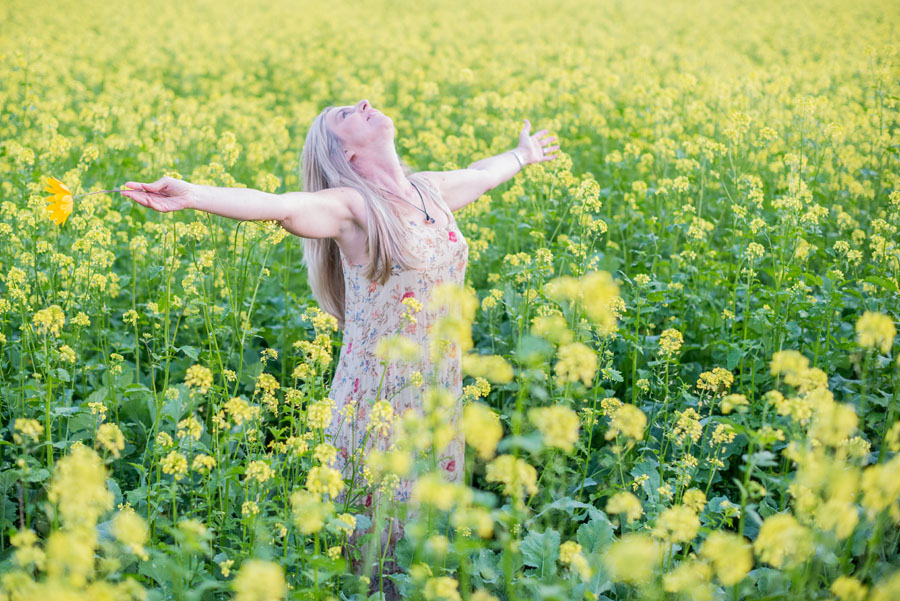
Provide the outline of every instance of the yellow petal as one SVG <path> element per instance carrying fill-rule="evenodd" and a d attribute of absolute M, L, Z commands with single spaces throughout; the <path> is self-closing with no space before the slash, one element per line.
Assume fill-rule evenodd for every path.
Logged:
<path fill-rule="evenodd" d="M 62 225 L 71 213 L 73 208 L 73 198 L 69 195 L 63 196 L 55 196 L 48 200 L 47 210 L 52 220 L 58 225 Z"/>
<path fill-rule="evenodd" d="M 54 195 L 61 194 L 70 194 L 71 196 L 71 191 L 59 180 L 53 177 L 47 177 L 46 180 L 46 191 L 53 193 Z"/>

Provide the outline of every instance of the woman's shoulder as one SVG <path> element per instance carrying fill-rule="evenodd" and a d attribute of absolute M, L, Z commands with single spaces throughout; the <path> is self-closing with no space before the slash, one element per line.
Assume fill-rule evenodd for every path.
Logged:
<path fill-rule="evenodd" d="M 449 208 L 442 195 L 440 185 L 440 172 L 419 171 L 413 174 L 410 178 L 415 178 L 416 183 L 421 182 L 435 201 L 445 208 L 448 212 L 452 213 Z"/>

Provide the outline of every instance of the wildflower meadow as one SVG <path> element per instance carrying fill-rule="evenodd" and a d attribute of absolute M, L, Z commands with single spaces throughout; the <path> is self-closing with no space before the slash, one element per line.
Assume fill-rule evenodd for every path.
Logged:
<path fill-rule="evenodd" d="M 900 305 L 900 4 L 884 0 L 632 2 L 590 0 L 301 2 L 169 1 L 138 3 L 0 1 L 0 600 L 361 600 L 391 598 L 433 601 L 737 599 L 873 601 L 900 600 L 900 345 L 896 340 Z M 272 222 L 234 221 L 193 210 L 158 214 L 119 194 L 127 182 L 173 177 L 208 186 L 250 187 L 276 195 L 300 189 L 300 153 L 307 128 L 322 108 L 364 99 L 392 117 L 399 156 L 414 170 L 452 170 L 510 149 L 525 118 L 558 136 L 559 158 L 530 166 L 455 215 L 470 247 L 465 287 L 442 286 L 434 295 L 458 308 L 439 331 L 463 350 L 462 427 L 467 445 L 463 481 L 447 482 L 434 459 L 455 434 L 440 410 L 460 400 L 420 379 L 423 412 L 395 413 L 388 399 L 370 398 L 368 436 L 395 435 L 390 449 L 352 458 L 361 476 L 349 480 L 333 467 L 337 451 L 325 430 L 346 417 L 327 396 L 342 340 L 336 319 L 319 308 L 307 284 L 302 241 Z M 379 346 L 383 368 L 419 353 L 396 337 Z M 381 533 L 391 517 L 407 520 L 394 558 L 386 558 Z M 409 503 L 383 502 L 402 477 L 416 479 Z M 422 305 L 405 303 L 409 320 Z"/>

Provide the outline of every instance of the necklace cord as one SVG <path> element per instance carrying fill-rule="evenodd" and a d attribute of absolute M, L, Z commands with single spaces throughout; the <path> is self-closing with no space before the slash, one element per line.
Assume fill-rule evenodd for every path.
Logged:
<path fill-rule="evenodd" d="M 435 220 L 428 214 L 426 205 L 425 205 L 423 196 L 416 185 L 412 182 L 410 182 L 420 197 L 422 204 L 422 209 L 420 209 L 412 203 L 405 199 L 383 188 L 378 187 L 383 191 L 394 196 L 412 206 L 425 214 L 427 224 L 432 224 Z"/>

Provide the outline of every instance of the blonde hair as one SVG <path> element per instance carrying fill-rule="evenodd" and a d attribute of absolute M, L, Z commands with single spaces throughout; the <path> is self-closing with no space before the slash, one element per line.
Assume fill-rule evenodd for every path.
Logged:
<path fill-rule="evenodd" d="M 332 106 L 328 106 L 316 117 L 307 133 L 300 161 L 300 169 L 304 192 L 316 192 L 327 188 L 350 187 L 356 189 L 363 197 L 366 207 L 367 254 L 371 260 L 363 273 L 369 280 L 384 284 L 388 279 L 395 264 L 404 270 L 416 267 L 418 263 L 407 247 L 409 234 L 401 219 L 384 199 L 379 189 L 355 171 L 343 152 L 339 139 L 326 127 L 325 118 Z M 304 260 L 308 273 L 308 280 L 314 297 L 322 309 L 336 317 L 342 330 L 344 326 L 345 298 L 345 285 L 338 243 L 332 238 L 304 238 Z M 422 190 L 437 198 L 438 192 L 427 178 L 415 173 L 401 159 L 401 166 L 407 178 Z"/>

